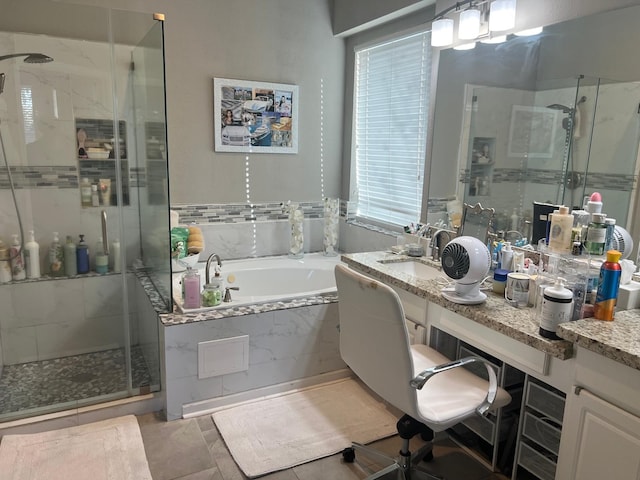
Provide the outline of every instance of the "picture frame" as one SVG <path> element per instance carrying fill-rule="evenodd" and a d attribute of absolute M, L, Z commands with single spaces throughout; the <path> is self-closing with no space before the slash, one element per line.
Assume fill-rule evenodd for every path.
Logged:
<path fill-rule="evenodd" d="M 276 153 L 291 154 L 298 154 L 298 85 L 239 80 L 215 77 L 213 81 L 214 93 L 214 147 L 216 152 Z"/>
<path fill-rule="evenodd" d="M 544 107 L 513 105 L 511 117 L 508 147 L 508 156 L 515 157 L 540 158 L 552 158 L 553 148 L 555 144 L 556 126 L 558 112 Z"/>

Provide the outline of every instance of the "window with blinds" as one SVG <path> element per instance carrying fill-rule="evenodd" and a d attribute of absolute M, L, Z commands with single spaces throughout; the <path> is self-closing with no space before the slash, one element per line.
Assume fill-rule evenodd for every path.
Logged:
<path fill-rule="evenodd" d="M 357 215 L 362 218 L 395 225 L 404 225 L 419 221 L 421 210 L 427 136 L 431 66 L 430 32 L 420 32 L 398 38 L 373 46 L 356 50 L 355 57 L 354 147 L 356 164 L 357 200 Z"/>

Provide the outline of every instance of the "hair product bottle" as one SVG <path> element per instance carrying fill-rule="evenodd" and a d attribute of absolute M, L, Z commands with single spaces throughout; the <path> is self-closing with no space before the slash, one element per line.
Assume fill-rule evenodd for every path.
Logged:
<path fill-rule="evenodd" d="M 5 244 L 0 239 L 0 283 L 8 283 L 12 281 L 12 277 L 11 266 L 9 259 L 10 257 L 9 250 Z"/>
<path fill-rule="evenodd" d="M 81 234 L 79 243 L 78 243 L 76 248 L 77 268 L 77 274 L 85 274 L 89 272 L 90 265 L 89 262 L 89 256 L 88 245 L 84 239 L 84 235 Z"/>
<path fill-rule="evenodd" d="M 621 267 L 619 263 L 621 253 L 616 250 L 607 250 L 606 261 L 601 265 L 596 298 L 594 309 L 594 316 L 596 319 L 612 321 L 614 316 L 621 276 Z"/>
<path fill-rule="evenodd" d="M 20 243 L 17 234 L 12 234 L 12 243 L 10 249 L 10 259 L 13 280 L 24 280 L 26 277 L 24 266 L 24 258 Z"/>
<path fill-rule="evenodd" d="M 34 230 L 29 231 L 28 241 L 25 245 L 24 254 L 25 252 L 25 261 L 26 277 L 30 279 L 40 278 L 41 274 L 40 267 L 39 244 L 35 241 Z"/>
<path fill-rule="evenodd" d="M 591 220 L 588 227 L 586 243 L 586 248 L 587 252 L 593 255 L 603 255 L 605 250 L 604 249 L 606 238 L 606 228 L 605 221 L 606 215 L 599 213 L 595 213 L 591 215 Z"/>
<path fill-rule="evenodd" d="M 66 238 L 66 242 L 64 246 L 64 256 L 65 272 L 67 276 L 74 276 L 78 274 L 77 265 L 77 258 L 76 247 L 71 236 L 67 234 Z"/>
<path fill-rule="evenodd" d="M 59 236 L 58 232 L 53 232 L 53 240 L 50 246 L 49 253 L 49 270 L 51 276 L 56 277 L 64 276 L 65 273 L 64 268 L 64 253 L 63 248 L 59 240 Z"/>

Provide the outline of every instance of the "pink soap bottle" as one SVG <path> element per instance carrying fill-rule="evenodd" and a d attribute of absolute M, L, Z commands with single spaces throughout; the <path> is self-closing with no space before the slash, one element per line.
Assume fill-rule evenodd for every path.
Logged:
<path fill-rule="evenodd" d="M 184 298 L 183 307 L 186 309 L 191 309 L 200 308 L 201 304 L 200 285 L 200 277 L 198 272 L 189 267 L 183 278 Z"/>

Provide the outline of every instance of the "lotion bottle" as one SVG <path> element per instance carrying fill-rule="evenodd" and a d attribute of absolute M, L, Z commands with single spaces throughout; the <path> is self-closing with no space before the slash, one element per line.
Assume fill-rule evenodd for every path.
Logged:
<path fill-rule="evenodd" d="M 14 281 L 19 280 L 24 280 L 26 277 L 24 266 L 24 258 L 20 243 L 17 234 L 12 234 L 12 243 L 10 249 L 10 259 L 12 274 L 12 278 Z"/>
<path fill-rule="evenodd" d="M 115 239 L 115 241 L 111 244 L 110 255 L 110 260 L 112 264 L 111 266 L 111 270 L 116 273 L 121 273 L 121 247 L 119 239 Z"/>
<path fill-rule="evenodd" d="M 501 251 L 501 268 L 508 271 L 513 271 L 512 265 L 513 257 L 513 251 L 511 247 L 511 243 L 507 241 L 504 245 Z"/>
<path fill-rule="evenodd" d="M 200 277 L 198 272 L 190 267 L 188 267 L 186 273 L 183 278 L 184 297 L 184 301 L 183 305 L 185 309 L 193 309 L 200 308 L 201 304 L 200 283 Z"/>
<path fill-rule="evenodd" d="M 565 206 L 560 206 L 558 213 L 552 214 L 549 237 L 549 248 L 551 252 L 561 254 L 568 254 L 571 252 L 572 240 L 571 242 L 573 224 L 574 218 L 572 214 L 568 213 L 569 209 Z"/>
<path fill-rule="evenodd" d="M 80 188 L 81 196 L 81 205 L 84 207 L 88 207 L 92 206 L 92 190 L 91 185 L 88 178 L 83 178 L 81 184 Z"/>
<path fill-rule="evenodd" d="M 554 285 L 544 288 L 539 333 L 543 337 L 556 340 L 561 338 L 557 336 L 556 331 L 558 324 L 572 320 L 573 306 L 573 295 L 572 291 L 564 287 L 564 278 L 558 277 Z"/>
<path fill-rule="evenodd" d="M 33 279 L 40 278 L 41 274 L 40 267 L 39 244 L 35 241 L 34 230 L 29 231 L 28 241 L 25 245 L 25 260 L 26 278 Z"/>

